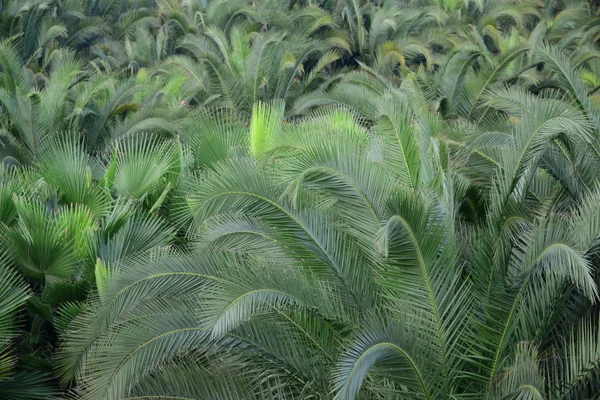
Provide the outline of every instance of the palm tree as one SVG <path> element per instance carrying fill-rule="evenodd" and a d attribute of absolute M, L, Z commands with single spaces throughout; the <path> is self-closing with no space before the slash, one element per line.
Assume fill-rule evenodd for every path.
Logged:
<path fill-rule="evenodd" d="M 294 36 L 277 33 L 258 33 L 255 26 L 242 26 L 232 29 L 230 38 L 218 28 L 208 27 L 202 36 L 195 35 L 186 37 L 181 44 L 182 49 L 191 56 L 174 56 L 168 63 L 182 69 L 199 88 L 201 93 L 200 104 L 204 104 L 208 101 L 240 111 L 251 110 L 253 102 L 280 99 L 292 102 L 294 98 L 311 90 L 323 79 L 323 75 L 328 66 L 339 59 L 339 50 L 329 46 L 326 40 L 314 39 L 304 36 Z"/>
<path fill-rule="evenodd" d="M 237 0 L 79 1 L 6 1 L 0 10 L 0 266 L 0 397 L 18 400 L 43 398 L 112 399 L 575 399 L 593 398 L 599 391 L 598 251 L 600 194 L 598 19 L 588 3 L 558 1 L 408 0 L 399 3 L 363 0 L 246 2 Z"/>
<path fill-rule="evenodd" d="M 482 133 L 475 138 L 484 146 L 474 149 L 472 136 L 453 137 L 464 146 L 453 146 L 449 138 L 435 136 L 461 133 L 443 125 L 432 131 L 435 115 L 418 115 L 398 92 L 383 96 L 372 134 L 354 113 L 336 108 L 294 123 L 284 122 L 284 104 L 255 104 L 247 138 L 241 142 L 221 142 L 225 156 L 207 165 L 201 174 L 188 180 L 189 189 L 182 210 L 193 246 L 184 253 L 169 251 L 149 259 L 129 259 L 114 267 L 97 266 L 96 275 L 109 276 L 88 312 L 73 321 L 72 330 L 64 336 L 60 366 L 66 371 L 78 364 L 75 378 L 86 383 L 77 394 L 88 399 L 163 396 L 235 398 L 239 392 L 250 398 L 391 398 L 400 395 L 410 398 L 545 396 L 556 398 L 574 398 L 587 395 L 599 353 L 594 315 L 571 312 L 598 297 L 589 256 L 595 251 L 598 192 L 592 188 L 582 198 L 562 184 L 561 172 L 578 167 L 556 149 L 585 147 L 591 131 L 585 115 L 568 102 L 508 90 L 491 97 L 499 99 L 489 107 L 509 113 L 506 133 Z M 480 148 L 496 154 L 491 182 L 478 183 Z M 472 191 L 480 192 L 488 215 L 470 216 L 466 200 Z M 209 377 L 193 385 L 189 373 Z M 523 108 L 504 109 L 504 104 L 524 104 Z M 236 150 L 242 142 L 248 146 L 244 153 Z"/>

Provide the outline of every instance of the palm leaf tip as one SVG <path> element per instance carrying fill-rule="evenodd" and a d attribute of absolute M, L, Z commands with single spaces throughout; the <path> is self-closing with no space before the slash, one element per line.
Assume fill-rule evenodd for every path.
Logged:
<path fill-rule="evenodd" d="M 260 101 L 255 103 L 252 110 L 252 117 L 250 127 L 250 146 L 252 154 L 256 157 L 271 149 L 274 138 L 281 128 L 285 108 L 285 104 L 283 100 L 276 100 L 268 104 Z"/>

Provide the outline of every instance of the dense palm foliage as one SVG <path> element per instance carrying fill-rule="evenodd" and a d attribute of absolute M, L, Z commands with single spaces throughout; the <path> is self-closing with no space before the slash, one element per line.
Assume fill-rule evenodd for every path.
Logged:
<path fill-rule="evenodd" d="M 549 0 L 290 0 L 6 0 L 0 6 L 0 398 L 11 400 L 50 399 L 591 399 L 600 396 L 600 42 L 600 21 L 597 2 Z"/>

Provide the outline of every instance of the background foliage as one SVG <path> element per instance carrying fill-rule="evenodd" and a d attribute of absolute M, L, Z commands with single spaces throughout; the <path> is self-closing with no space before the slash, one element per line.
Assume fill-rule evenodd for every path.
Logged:
<path fill-rule="evenodd" d="M 600 264 L 600 21 L 597 2 L 557 0 L 262 0 L 5 0 L 0 2 L 0 398 L 10 400 L 53 399 L 589 399 L 600 396 L 599 268 Z"/>

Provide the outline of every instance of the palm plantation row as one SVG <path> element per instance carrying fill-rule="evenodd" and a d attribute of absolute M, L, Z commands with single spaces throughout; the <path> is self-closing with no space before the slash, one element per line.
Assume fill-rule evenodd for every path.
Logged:
<path fill-rule="evenodd" d="M 121 400 L 260 399 L 591 399 L 600 396 L 599 272 L 600 264 L 600 21 L 597 3 L 562 0 L 243 1 L 233 0 L 6 0 L 0 4 L 0 399 L 12 400 L 57 399 Z"/>

